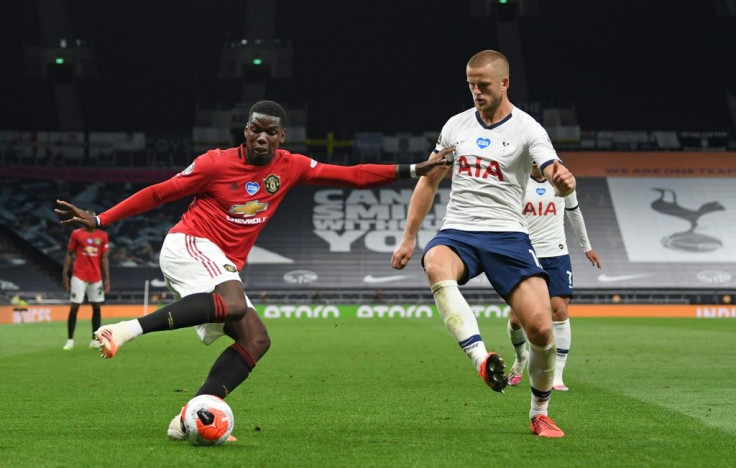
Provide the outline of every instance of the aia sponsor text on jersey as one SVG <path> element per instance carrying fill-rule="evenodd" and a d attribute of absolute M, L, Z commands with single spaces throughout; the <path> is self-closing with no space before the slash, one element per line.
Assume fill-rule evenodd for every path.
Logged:
<path fill-rule="evenodd" d="M 527 202 L 524 207 L 522 214 L 524 215 L 539 216 L 545 216 L 549 215 L 554 216 L 557 214 L 556 206 L 554 202 L 548 202 L 545 208 L 544 202 L 540 201 L 536 203 L 531 202 Z"/>
<path fill-rule="evenodd" d="M 466 174 L 471 177 L 477 177 L 485 179 L 489 177 L 493 177 L 499 181 L 505 181 L 498 162 L 493 160 L 486 161 L 476 156 L 460 156 L 458 159 L 458 174 Z M 469 158 L 474 159 L 472 165 Z"/>

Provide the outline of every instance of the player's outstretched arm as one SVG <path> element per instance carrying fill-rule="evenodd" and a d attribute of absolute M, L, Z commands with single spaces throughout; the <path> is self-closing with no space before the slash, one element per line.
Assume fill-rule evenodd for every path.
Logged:
<path fill-rule="evenodd" d="M 556 195 L 562 197 L 567 196 L 575 190 L 576 186 L 576 181 L 573 175 L 565 166 L 561 164 L 559 160 L 555 160 L 552 164 L 547 165 L 544 169 L 544 176 L 554 187 Z"/>
<path fill-rule="evenodd" d="M 62 200 L 57 200 L 58 208 L 54 210 L 62 219 L 61 224 L 75 223 L 92 228 L 106 226 L 123 219 L 144 213 L 164 204 L 194 193 L 201 189 L 203 178 L 196 179 L 185 185 L 177 175 L 169 180 L 143 188 L 111 208 L 101 213 L 97 216 L 93 216 L 70 203 Z"/>
<path fill-rule="evenodd" d="M 444 158 L 445 150 L 441 157 L 437 154 L 425 161 L 415 164 L 362 164 L 351 166 L 344 166 L 324 163 L 317 165 L 315 169 L 307 171 L 303 183 L 314 185 L 367 188 L 385 185 L 400 180 L 423 177 L 434 177 L 436 173 L 443 175 L 452 163 Z"/>

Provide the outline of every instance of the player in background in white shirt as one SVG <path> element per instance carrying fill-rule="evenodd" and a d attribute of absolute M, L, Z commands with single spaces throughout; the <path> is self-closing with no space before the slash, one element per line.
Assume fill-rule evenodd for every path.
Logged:
<path fill-rule="evenodd" d="M 523 214 L 528 222 L 529 236 L 539 261 L 549 276 L 549 287 L 553 326 L 557 353 L 553 385 L 554 390 L 564 391 L 568 390 L 563 381 L 563 373 L 571 342 L 571 330 L 569 321 L 568 308 L 573 292 L 573 278 L 570 258 L 566 242 L 563 212 L 566 213 L 586 257 L 592 265 L 600 269 L 601 264 L 589 241 L 582 213 L 580 209 L 575 192 L 563 198 L 555 196 L 553 187 L 544 177 L 535 163 L 532 168 L 524 199 Z M 521 382 L 528 357 L 526 346 L 526 335 L 518 319 L 512 310 L 508 326 L 508 333 L 516 353 L 516 359 L 509 373 L 509 385 L 516 386 Z"/>
<path fill-rule="evenodd" d="M 467 81 L 475 106 L 450 118 L 444 127 L 431 160 L 449 148 L 455 148 L 452 168 L 420 178 L 413 193 L 408 209 L 406 226 L 401 240 L 393 252 L 392 267 L 403 269 L 413 256 L 415 240 L 422 223 L 433 204 L 439 183 L 448 170 L 452 170 L 452 186 L 442 229 L 425 247 L 422 261 L 438 310 L 451 334 L 471 360 L 480 376 L 492 390 L 501 392 L 507 384 L 503 361 L 496 353 L 488 352 L 480 334 L 476 317 L 457 286 L 484 272 L 494 288 L 516 312 L 524 327 L 530 343 L 528 364 L 531 387 L 530 429 L 540 437 L 561 437 L 565 434 L 548 416 L 548 404 L 552 389 L 555 360 L 555 349 L 546 272 L 540 267 L 528 236 L 521 204 L 533 161 L 537 163 L 560 197 L 567 195 L 575 190 L 575 177 L 561 164 L 545 131 L 532 117 L 512 105 L 507 96 L 509 85 L 509 63 L 502 53 L 486 49 L 473 56 L 466 66 Z"/>

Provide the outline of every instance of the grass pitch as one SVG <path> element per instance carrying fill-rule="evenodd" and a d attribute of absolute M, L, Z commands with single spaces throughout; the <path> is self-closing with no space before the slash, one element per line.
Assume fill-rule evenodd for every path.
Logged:
<path fill-rule="evenodd" d="M 125 346 L 114 360 L 105 361 L 87 347 L 90 322 L 78 321 L 76 350 L 64 352 L 65 323 L 0 325 L 0 466 L 17 467 L 152 466 L 257 466 L 273 467 L 378 466 L 536 466 L 736 466 L 736 320 L 657 319 L 572 319 L 573 339 L 565 380 L 571 391 L 554 393 L 549 413 L 566 432 L 564 439 L 542 439 L 530 434 L 528 423 L 529 391 L 527 375 L 520 386 L 498 395 L 484 385 L 439 319 L 266 319 L 274 344 L 249 379 L 227 399 L 235 413 L 235 442 L 219 447 L 197 447 L 166 439 L 167 424 L 194 392 L 227 342 L 225 338 L 206 348 L 191 329 L 146 335 Z M 481 330 L 486 343 L 512 364 L 513 356 L 502 319 L 482 319 Z"/>

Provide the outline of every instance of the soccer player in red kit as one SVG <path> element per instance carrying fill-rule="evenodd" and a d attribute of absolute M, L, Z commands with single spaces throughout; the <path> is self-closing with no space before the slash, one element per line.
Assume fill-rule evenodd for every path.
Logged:
<path fill-rule="evenodd" d="M 64 289 L 70 293 L 70 300 L 71 304 L 67 322 L 68 338 L 63 350 L 71 350 L 74 346 L 74 334 L 78 311 L 86 296 L 92 307 L 92 338 L 89 348 L 99 348 L 100 344 L 95 338 L 94 333 L 101 325 L 101 305 L 105 298 L 105 293 L 109 293 L 110 281 L 108 254 L 108 234 L 94 227 L 85 227 L 74 230 L 71 234 L 63 265 L 62 280 Z M 73 267 L 71 279 L 68 272 L 73 259 Z"/>
<path fill-rule="evenodd" d="M 244 381 L 271 345 L 267 330 L 244 292 L 239 273 L 259 233 L 272 217 L 283 198 L 290 189 L 301 184 L 353 187 L 371 187 L 428 174 L 446 165 L 443 153 L 429 161 L 410 165 L 365 164 L 347 167 L 320 163 L 304 155 L 293 154 L 278 147 L 285 141 L 285 110 L 273 101 L 259 101 L 250 108 L 248 121 L 244 129 L 245 143 L 237 148 L 211 150 L 196 158 L 190 166 L 169 180 L 143 189 L 96 217 L 64 201 L 58 201 L 57 213 L 65 218 L 62 223 L 80 223 L 89 227 L 105 226 L 122 219 L 142 213 L 162 204 L 193 194 L 195 198 L 176 225 L 167 234 L 160 253 L 161 268 L 168 284 L 179 300 L 147 316 L 102 327 L 96 332 L 103 357 L 112 358 L 123 344 L 142 334 L 194 326 L 206 345 L 225 334 L 235 341 L 217 359 L 196 395 L 211 394 L 223 398 Z M 176 416 L 169 427 L 168 436 L 177 439 L 184 438 Z"/>

